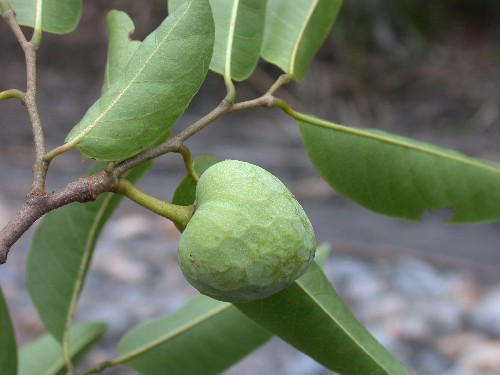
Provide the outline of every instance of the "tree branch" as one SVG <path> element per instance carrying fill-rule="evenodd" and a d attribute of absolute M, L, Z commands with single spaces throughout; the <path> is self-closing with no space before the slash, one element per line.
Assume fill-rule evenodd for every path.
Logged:
<path fill-rule="evenodd" d="M 264 95 L 255 99 L 230 105 L 224 100 L 211 112 L 191 125 L 174 137 L 159 145 L 144 151 L 116 164 L 112 163 L 102 170 L 90 176 L 80 178 L 68 184 L 64 187 L 50 194 L 40 193 L 32 190 L 28 195 L 27 199 L 22 208 L 0 232 L 0 264 L 5 263 L 9 251 L 12 246 L 31 226 L 34 222 L 48 212 L 73 202 L 83 203 L 95 200 L 98 195 L 107 192 L 119 192 L 119 181 L 125 172 L 145 162 L 170 152 L 180 152 L 183 146 L 183 142 L 225 114 L 258 107 L 273 107 L 275 99 L 269 92 Z"/>
<path fill-rule="evenodd" d="M 46 177 L 49 163 L 43 159 L 46 152 L 45 140 L 36 101 L 36 61 L 37 45 L 27 40 L 16 20 L 15 13 L 11 8 L 2 11 L 2 16 L 12 31 L 21 46 L 25 56 L 26 66 L 26 92 L 23 99 L 30 119 L 34 141 L 35 155 L 35 160 L 33 168 L 33 176 L 31 190 L 31 194 L 44 194 Z M 39 43 L 39 39 L 35 42 Z"/>
<path fill-rule="evenodd" d="M 5 263 L 11 246 L 29 229 L 34 222 L 45 214 L 55 209 L 74 202 L 78 202 L 83 203 L 95 200 L 98 195 L 107 192 L 111 192 L 115 191 L 118 184 L 118 180 L 114 175 L 109 173 L 104 170 L 102 170 L 88 177 L 83 177 L 71 182 L 62 188 L 49 194 L 40 195 L 35 193 L 30 193 L 21 209 L 0 232 L 0 264 Z"/>

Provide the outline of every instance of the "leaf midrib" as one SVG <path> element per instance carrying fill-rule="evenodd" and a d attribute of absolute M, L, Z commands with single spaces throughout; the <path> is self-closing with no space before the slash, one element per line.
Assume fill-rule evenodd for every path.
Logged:
<path fill-rule="evenodd" d="M 291 54 L 289 69 L 290 74 L 295 75 L 295 64 L 297 57 L 299 47 L 306 29 L 309 24 L 311 18 L 320 0 L 315 0 L 311 5 L 305 18 L 300 29 L 292 49 Z"/>
<path fill-rule="evenodd" d="M 430 155 L 471 166 L 479 169 L 497 174 L 500 174 L 500 169 L 478 161 L 472 160 L 472 157 L 454 155 L 410 143 L 376 134 L 371 133 L 363 130 L 337 124 L 323 120 L 314 118 L 312 122 L 310 117 L 306 115 L 302 116 L 297 116 L 296 118 L 307 125 L 317 126 L 361 137 L 404 148 Z"/>
<path fill-rule="evenodd" d="M 152 349 L 193 328 L 196 326 L 201 324 L 232 306 L 232 304 L 228 303 L 223 303 L 222 305 L 216 308 L 205 313 L 199 317 L 187 323 L 182 324 L 181 326 L 156 339 L 152 341 L 148 344 L 131 351 L 121 356 L 112 362 L 121 363 L 125 363 L 142 354 Z"/>
<path fill-rule="evenodd" d="M 227 44 L 225 60 L 225 70 L 224 75 L 229 81 L 232 76 L 231 68 L 232 69 L 231 62 L 232 64 L 232 50 L 233 46 L 234 36 L 236 25 L 236 21 L 238 10 L 239 4 L 239 0 L 234 0 L 234 1 L 231 13 L 230 26 L 229 28 Z"/>
<path fill-rule="evenodd" d="M 63 345 L 69 346 L 72 322 L 72 319 L 83 283 L 86 270 L 88 266 L 94 243 L 101 220 L 114 197 L 110 192 L 99 209 L 91 227 L 90 228 L 88 237 L 83 250 L 83 255 L 80 264 L 76 281 L 73 290 L 65 321 L 63 340 Z"/>
<path fill-rule="evenodd" d="M 360 347 L 367 355 L 367 356 L 371 358 L 373 362 L 377 364 L 382 368 L 387 371 L 389 370 L 373 356 L 368 350 L 351 335 L 349 331 L 347 331 L 341 323 L 330 313 L 316 297 L 315 295 L 311 293 L 303 286 L 301 282 L 297 281 L 296 280 L 296 284 L 300 290 L 308 296 L 311 300 L 315 302 L 318 307 L 339 327 L 340 327 L 343 332 L 354 342 L 358 343 L 358 347 Z"/>

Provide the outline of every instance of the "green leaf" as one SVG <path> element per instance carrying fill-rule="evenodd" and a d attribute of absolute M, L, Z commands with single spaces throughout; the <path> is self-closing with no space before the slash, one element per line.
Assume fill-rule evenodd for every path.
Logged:
<path fill-rule="evenodd" d="M 169 14 L 171 14 L 176 11 L 179 7 L 186 3 L 189 0 L 167 0 L 168 10 Z"/>
<path fill-rule="evenodd" d="M 211 70 L 238 81 L 244 80 L 250 76 L 256 67 L 259 58 L 264 32 L 264 25 L 266 6 L 266 0 L 210 0 L 215 24 L 215 40 L 214 49 L 210 66 Z M 169 0 L 169 8 L 170 12 L 183 4 L 187 0 L 173 1 Z"/>
<path fill-rule="evenodd" d="M 170 127 L 181 115 L 205 79 L 211 57 L 214 35 L 213 17 L 207 0 L 191 0 L 171 15 L 152 33 L 143 41 L 131 58 L 120 79 L 111 86 L 91 107 L 80 122 L 71 130 L 66 139 L 67 147 L 75 147 L 86 157 L 109 161 L 121 160 L 137 153 L 157 143 L 164 138 Z"/>
<path fill-rule="evenodd" d="M 107 15 L 106 22 L 108 33 L 108 43 L 107 62 L 105 72 L 104 82 L 100 93 L 103 94 L 110 88 L 113 83 L 117 82 L 123 73 L 128 62 L 142 42 L 129 39 L 135 28 L 133 22 L 126 13 L 112 9 Z"/>
<path fill-rule="evenodd" d="M 8 308 L 1 289 L 0 290 L 0 369 L 2 369 L 2 374 L 7 375 L 17 375 L 17 350 L 15 337 L 10 317 Z"/>
<path fill-rule="evenodd" d="M 209 69 L 235 80 L 242 81 L 249 77 L 256 67 L 260 54 L 263 37 L 266 4 L 265 0 L 210 0 L 214 17 L 215 25 L 215 38 L 214 51 Z"/>
<path fill-rule="evenodd" d="M 173 374 L 218 374 L 237 362 L 270 339 L 272 336 L 268 331 L 252 321 L 231 304 L 214 300 L 208 297 L 200 295 L 193 299 L 173 314 L 169 316 L 157 318 L 133 328 L 120 340 L 117 350 L 121 357 L 127 365 L 144 375 L 164 374 L 166 370 Z M 323 245 L 317 248 L 317 260 L 323 264 L 327 259 L 329 252 L 329 246 Z"/>
<path fill-rule="evenodd" d="M 410 373 L 385 348 L 380 345 L 356 319 L 335 292 L 317 264 L 313 263 L 308 271 L 291 286 L 274 295 L 259 301 L 234 305 L 242 312 L 296 348 L 330 369 L 344 375 L 350 374 L 355 375 L 363 374 L 378 375 L 394 374 L 401 375 Z"/>
<path fill-rule="evenodd" d="M 288 0 L 268 0 L 262 53 L 262 57 L 269 62 L 278 66 L 285 72 L 293 76 L 295 80 L 299 81 L 303 79 L 306 69 L 328 34 L 335 20 L 341 5 L 341 0 Z"/>
<path fill-rule="evenodd" d="M 314 260 L 320 267 L 324 266 L 330 254 L 331 250 L 330 244 L 326 243 L 317 246 L 315 254 Z"/>
<path fill-rule="evenodd" d="M 84 281 L 97 239 L 104 225 L 121 200 L 122 196 L 110 193 L 106 193 L 99 196 L 95 202 L 87 203 L 72 203 L 48 214 L 43 218 L 34 235 L 27 263 L 27 286 L 34 304 L 46 328 L 59 342 L 63 341 L 65 327 L 71 323 L 71 319 L 79 295 L 82 289 Z M 133 182 L 139 179 L 151 164 L 147 163 L 135 169 L 126 177 Z M 92 170 L 98 170 L 100 165 Z"/>
<path fill-rule="evenodd" d="M 143 375 L 184 374 L 218 374 L 240 360 L 272 337 L 270 333 L 242 314 L 231 304 L 218 301 L 201 295 L 194 298 L 180 309 L 170 316 L 160 317 L 140 325 L 127 332 L 118 344 L 117 351 L 122 356 L 130 356 L 133 352 L 138 356 L 124 363 Z"/>
<path fill-rule="evenodd" d="M 335 190 L 369 209 L 386 215 L 415 220 L 419 220 L 425 210 L 433 210 L 450 207 L 455 211 L 449 222 L 460 223 L 500 220 L 500 165 L 469 157 L 453 151 L 380 131 L 347 127 L 318 120 L 322 126 L 315 126 L 302 121 L 298 123 L 305 147 L 310 159 L 319 173 Z"/>
<path fill-rule="evenodd" d="M 185 206 L 193 204 L 195 201 L 196 185 L 192 178 L 186 175 L 180 183 L 175 191 L 172 199 L 172 203 Z M 199 177 L 211 166 L 221 161 L 219 158 L 211 156 L 199 156 L 194 159 L 193 165 L 194 169 Z"/>
<path fill-rule="evenodd" d="M 80 20 L 82 8 L 82 0 L 43 0 L 42 17 L 42 30 L 54 34 L 66 34 L 72 32 L 77 26 Z M 9 0 L 9 3 L 16 13 L 16 18 L 18 23 L 25 26 L 34 27 L 35 23 L 36 4 L 37 0 Z"/>
<path fill-rule="evenodd" d="M 190 176 L 186 176 L 180 183 L 175 191 L 172 199 L 172 203 L 183 206 L 188 206 L 194 204 L 195 200 L 196 192 L 196 184 Z M 206 169 L 212 165 L 220 161 L 218 158 L 210 156 L 200 156 L 195 158 L 193 164 L 194 169 L 199 177 L 203 174 Z M 182 232 L 183 228 L 179 225 L 175 224 L 178 230 Z"/>
<path fill-rule="evenodd" d="M 22 347 L 20 351 L 19 362 L 19 375 L 65 375 L 66 371 L 62 355 L 62 350 L 60 344 L 49 334 L 45 334 Z M 70 354 L 72 359 L 76 361 L 96 343 L 104 333 L 106 329 L 106 325 L 101 323 L 85 323 L 74 326 L 71 331 Z"/>

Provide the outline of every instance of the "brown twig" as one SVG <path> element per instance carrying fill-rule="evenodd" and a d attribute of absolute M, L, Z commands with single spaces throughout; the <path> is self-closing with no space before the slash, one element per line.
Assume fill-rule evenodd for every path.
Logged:
<path fill-rule="evenodd" d="M 95 200 L 97 195 L 115 190 L 117 185 L 118 180 L 114 175 L 109 173 L 104 170 L 102 170 L 88 177 L 83 177 L 71 182 L 62 188 L 49 194 L 40 195 L 33 193 L 29 194 L 23 206 L 20 210 L 0 232 L 0 263 L 5 263 L 11 246 L 29 229 L 34 222 L 45 214 L 55 209 L 74 202 L 78 202 L 83 203 Z"/>
<path fill-rule="evenodd" d="M 25 56 L 26 66 L 26 91 L 24 95 L 23 101 L 29 116 L 31 124 L 34 142 L 35 156 L 35 160 L 33 168 L 33 176 L 31 190 L 30 194 L 44 194 L 46 177 L 49 163 L 44 160 L 44 156 L 46 152 L 45 140 L 36 101 L 36 55 L 38 46 L 37 44 L 27 40 L 16 20 L 15 12 L 4 3 L 2 6 L 2 16 L 12 31 L 21 46 Z"/>
<path fill-rule="evenodd" d="M 163 143 L 135 155 L 115 165 L 111 163 L 107 167 L 93 175 L 75 180 L 64 187 L 50 194 L 30 192 L 26 201 L 22 208 L 0 232 L 0 264 L 5 263 L 9 251 L 12 246 L 31 226 L 36 220 L 48 212 L 73 202 L 79 202 L 83 203 L 95 200 L 98 195 L 107 192 L 118 192 L 119 180 L 127 171 L 145 162 L 170 152 L 179 152 L 186 140 L 222 116 L 231 113 L 253 108 L 262 107 L 271 108 L 274 104 L 274 98 L 269 92 L 260 97 L 240 103 L 230 104 L 223 100 L 219 106 L 202 118 L 189 126 L 179 134 Z M 286 83 L 283 79 L 282 84 Z"/>

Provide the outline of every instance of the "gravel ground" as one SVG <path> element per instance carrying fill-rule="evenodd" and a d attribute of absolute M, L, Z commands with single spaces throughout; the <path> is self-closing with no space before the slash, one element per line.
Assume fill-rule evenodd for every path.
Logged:
<path fill-rule="evenodd" d="M 383 217 L 367 211 L 335 194 L 316 174 L 308 162 L 295 129 L 285 117 L 262 109 L 253 115 L 235 115 L 206 130 L 188 144 L 195 155 L 209 154 L 248 161 L 266 168 L 283 180 L 301 202 L 312 221 L 319 242 L 330 242 L 333 252 L 324 270 L 335 288 L 369 330 L 416 374 L 473 375 L 500 374 L 500 252 L 498 223 L 466 226 L 448 226 L 442 223 L 450 213 L 445 210 L 426 215 L 420 224 Z M 500 55 L 497 43 L 477 42 L 471 45 L 460 39 L 431 44 L 418 64 L 398 70 L 379 55 L 367 56 L 367 71 L 355 72 L 335 61 L 317 60 L 303 83 L 285 90 L 282 94 L 299 108 L 340 123 L 380 128 L 436 143 L 499 162 L 500 124 Z M 177 233 L 169 223 L 126 201 L 103 232 L 79 307 L 77 320 L 104 320 L 111 325 L 102 343 L 91 355 L 92 362 L 109 358 L 113 344 L 127 328 L 154 316 L 171 313 L 196 293 L 183 279 L 176 263 Z M 57 146 L 97 96 L 102 76 L 104 29 L 95 26 L 96 13 L 91 10 L 83 15 L 84 32 L 64 38 L 47 36 L 41 53 L 39 105 L 50 148 Z M 17 102 L 0 102 L 0 224 L 5 224 L 20 206 L 31 180 L 31 136 L 25 113 Z M 43 331 L 26 291 L 24 265 L 33 229 L 14 246 L 7 264 L 0 268 L 0 281 L 12 312 L 19 343 L 25 343 Z M 280 340 L 275 339 L 227 372 L 232 375 L 261 374 L 305 375 L 330 373 Z M 169 199 L 183 172 L 178 156 L 160 158 L 139 187 L 161 198 Z M 18 49 L 0 22 L 0 89 L 23 87 L 23 63 Z M 79 176 L 86 167 L 77 153 L 71 152 L 51 164 L 48 189 L 54 189 Z M 178 130 L 215 106 L 221 98 L 212 92 L 224 92 L 219 78 L 211 74 L 209 83 L 174 130 Z M 240 96 L 248 97 L 269 80 L 266 73 L 260 72 L 250 85 L 238 86 Z M 103 373 L 118 375 L 131 374 L 126 368 L 116 368 Z"/>
<path fill-rule="evenodd" d="M 377 338 L 416 374 L 477 375 L 500 374 L 500 274 L 491 268 L 468 267 L 467 263 L 454 261 L 441 257 L 430 259 L 414 256 L 389 248 L 377 252 L 377 257 L 360 244 L 332 241 L 332 254 L 325 267 L 325 272 L 338 292 L 357 316 Z M 110 326 L 100 346 L 90 354 L 91 363 L 113 357 L 113 345 L 128 328 L 150 318 L 172 313 L 197 292 L 183 279 L 177 264 L 176 254 L 178 235 L 175 229 L 168 221 L 145 212 L 138 212 L 126 203 L 106 228 L 98 247 L 76 316 L 76 321 L 106 321 Z M 26 294 L 23 271 L 28 242 L 26 237 L 14 250 L 7 266 L 3 266 L 0 279 L 13 315 L 19 342 L 24 342 L 44 331 Z M 261 373 L 294 375 L 325 374 L 331 373 L 278 339 L 274 339 L 226 372 L 232 375 Z M 123 367 L 103 372 L 109 374 L 124 375 L 133 373 Z M 1 212 L 8 212 L 3 204 Z"/>

